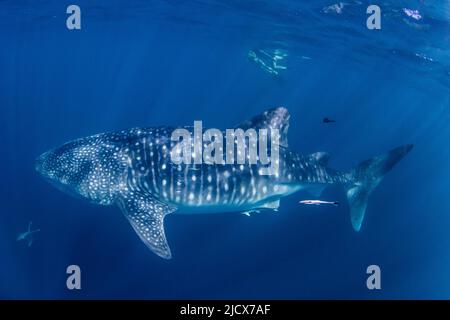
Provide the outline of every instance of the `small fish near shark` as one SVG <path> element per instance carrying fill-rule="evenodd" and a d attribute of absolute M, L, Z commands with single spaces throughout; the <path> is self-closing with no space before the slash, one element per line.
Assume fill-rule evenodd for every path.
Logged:
<path fill-rule="evenodd" d="M 164 217 L 169 214 L 182 214 L 236 212 L 252 213 L 262 209 L 278 210 L 280 199 L 300 190 L 306 190 L 317 196 L 325 187 L 337 184 L 345 189 L 350 209 L 351 223 L 355 231 L 360 231 L 370 194 L 379 184 L 385 175 L 412 149 L 412 145 L 405 145 L 360 163 L 357 167 L 347 171 L 339 171 L 328 167 L 329 155 L 323 151 L 307 155 L 301 155 L 289 149 L 287 135 L 290 117 L 287 109 L 281 107 L 271 109 L 237 126 L 245 130 L 249 128 L 273 130 L 280 132 L 278 173 L 274 175 L 260 175 L 261 164 L 175 164 L 171 161 L 170 150 L 175 146 L 170 136 L 175 128 L 165 126 L 161 127 L 135 128 L 116 132 L 104 133 L 78 139 L 46 152 L 37 158 L 35 166 L 37 171 L 59 189 L 101 205 L 114 205 L 120 208 L 142 241 L 161 258 L 170 259 L 172 255 L 164 232 Z"/>

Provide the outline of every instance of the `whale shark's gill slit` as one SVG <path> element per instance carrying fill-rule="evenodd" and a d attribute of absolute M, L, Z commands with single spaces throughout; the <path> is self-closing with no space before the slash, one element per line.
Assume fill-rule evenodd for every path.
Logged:
<path fill-rule="evenodd" d="M 143 153 L 144 161 L 143 159 L 144 164 L 148 167 L 147 150 L 147 139 L 148 138 L 144 137 L 142 143 Z"/>
<path fill-rule="evenodd" d="M 153 144 L 150 149 L 151 149 L 150 158 L 151 177 L 152 180 L 153 190 L 157 191 L 158 189 L 156 181 L 156 175 L 157 167 L 155 170 L 155 163 L 154 159 L 155 159 L 154 153 L 159 151 L 156 149 L 159 149 L 158 148 L 157 144 Z"/>
<path fill-rule="evenodd" d="M 234 204 L 235 203 L 235 199 L 237 187 L 237 180 L 236 176 L 232 176 L 234 177 L 231 179 L 232 183 L 231 190 L 232 190 L 230 198 L 230 204 Z"/>
<path fill-rule="evenodd" d="M 189 168 L 188 165 L 186 165 L 184 166 L 183 177 L 183 185 L 184 187 L 183 194 L 182 198 L 185 203 L 188 201 L 188 194 L 189 194 L 187 178 Z"/>
<path fill-rule="evenodd" d="M 254 202 L 256 199 L 256 187 L 255 180 L 254 176 L 253 167 L 252 165 L 249 165 L 250 180 L 250 184 L 251 194 L 249 191 L 248 195 L 248 199 L 250 199 Z"/>
<path fill-rule="evenodd" d="M 203 202 L 204 186 L 204 175 L 203 171 L 204 171 L 202 166 L 200 166 L 200 171 L 199 188 L 199 193 L 198 202 L 198 206 L 201 206 Z"/>
<path fill-rule="evenodd" d="M 169 197 L 170 201 L 174 202 L 174 176 L 176 168 L 172 165 L 170 167 L 170 176 Z"/>
<path fill-rule="evenodd" d="M 215 166 L 215 181 L 216 193 L 215 202 L 216 204 L 220 203 L 220 197 L 221 193 L 220 186 L 220 178 L 219 176 L 220 174 L 218 166 Z"/>

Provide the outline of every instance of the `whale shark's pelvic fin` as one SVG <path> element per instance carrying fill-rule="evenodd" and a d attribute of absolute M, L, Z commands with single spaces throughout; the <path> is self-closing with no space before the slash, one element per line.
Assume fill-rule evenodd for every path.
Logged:
<path fill-rule="evenodd" d="M 256 214 L 261 212 L 258 210 L 253 209 L 251 210 L 250 210 L 242 212 L 240 213 L 242 214 L 249 217 L 253 214 Z"/>
<path fill-rule="evenodd" d="M 259 208 L 270 209 L 275 210 L 273 211 L 278 211 L 278 209 L 280 205 L 280 200 L 275 200 L 273 201 L 267 202 L 260 206 Z"/>
<path fill-rule="evenodd" d="M 168 205 L 160 201 L 150 194 L 134 191 L 123 194 L 119 199 L 118 204 L 136 232 L 144 243 L 155 253 L 162 258 L 169 259 L 171 258 L 171 252 L 165 236 L 164 225 L 164 217 L 168 214 L 176 210 L 176 207 Z"/>
<path fill-rule="evenodd" d="M 390 171 L 403 157 L 412 149 L 413 145 L 406 145 L 391 150 L 384 154 L 362 162 L 354 169 L 348 173 L 348 177 L 354 181 L 354 184 L 347 189 L 347 196 L 351 211 L 351 219 L 352 225 L 355 231 L 359 231 L 364 217 L 369 195 L 381 181 L 386 173 Z"/>
<path fill-rule="evenodd" d="M 270 109 L 261 114 L 256 116 L 251 119 L 240 124 L 235 127 L 245 130 L 252 128 L 258 132 L 259 129 L 275 129 L 279 130 L 280 137 L 279 141 L 279 145 L 284 147 L 288 147 L 288 141 L 287 136 L 289 125 L 289 120 L 290 116 L 288 110 L 283 107 L 279 107 Z"/>
<path fill-rule="evenodd" d="M 328 185 L 324 184 L 315 184 L 315 185 L 308 186 L 306 191 L 311 194 L 311 195 L 315 197 L 319 197 L 322 193 L 326 187 Z"/>

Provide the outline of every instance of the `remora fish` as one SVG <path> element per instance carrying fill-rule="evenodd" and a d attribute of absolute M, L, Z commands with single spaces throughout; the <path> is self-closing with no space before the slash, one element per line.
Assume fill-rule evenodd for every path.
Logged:
<path fill-rule="evenodd" d="M 337 201 L 332 201 L 314 200 L 301 200 L 303 201 L 299 201 L 299 203 L 307 205 L 323 205 L 321 204 L 328 205 L 339 206 L 339 202 Z"/>
<path fill-rule="evenodd" d="M 351 211 L 351 222 L 355 230 L 359 232 L 365 213 L 369 195 L 380 182 L 386 173 L 411 150 L 412 145 L 402 146 L 363 162 L 350 171 L 338 171 L 327 167 L 329 156 L 325 151 L 303 156 L 288 149 L 287 134 L 289 123 L 289 112 L 284 108 L 273 108 L 236 127 L 245 130 L 250 128 L 271 130 L 276 129 L 280 131 L 279 170 L 277 175 L 260 175 L 260 164 L 173 164 L 169 153 L 176 143 L 170 140 L 174 127 L 137 128 L 110 133 L 103 133 L 69 142 L 38 157 L 36 161 L 36 170 L 62 190 L 82 197 L 100 205 L 118 205 L 143 242 L 155 253 L 163 258 L 171 259 L 171 252 L 166 239 L 163 222 L 166 215 L 172 213 L 248 212 L 263 208 L 278 209 L 279 199 L 302 189 L 310 190 L 317 194 L 328 185 L 338 184 L 345 188 Z"/>

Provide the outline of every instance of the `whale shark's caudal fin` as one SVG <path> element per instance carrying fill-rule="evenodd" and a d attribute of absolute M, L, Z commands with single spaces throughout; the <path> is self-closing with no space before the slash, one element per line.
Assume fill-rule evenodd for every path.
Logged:
<path fill-rule="evenodd" d="M 381 181 L 386 173 L 390 171 L 408 152 L 412 149 L 413 145 L 406 145 L 391 150 L 386 153 L 362 162 L 354 169 L 348 173 L 349 178 L 353 180 L 355 183 L 346 190 L 348 200 L 350 208 L 351 220 L 352 225 L 355 231 L 359 231 L 365 214 L 368 199 L 370 194 Z"/>

